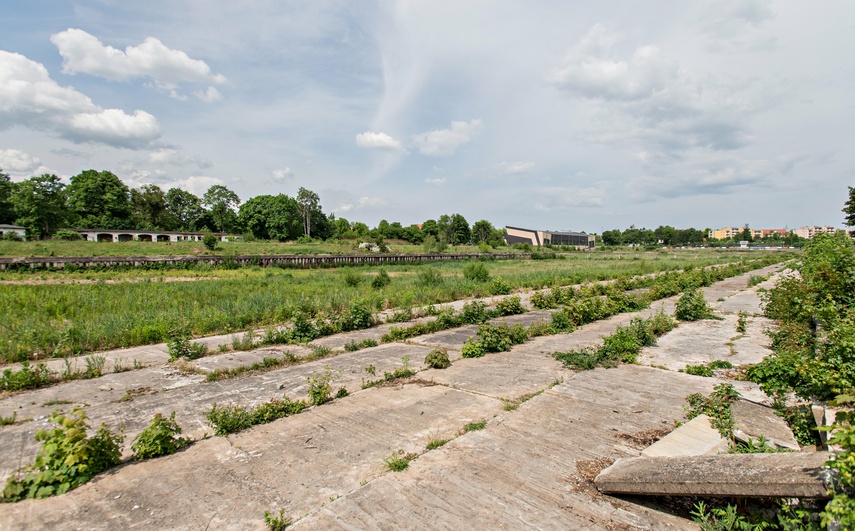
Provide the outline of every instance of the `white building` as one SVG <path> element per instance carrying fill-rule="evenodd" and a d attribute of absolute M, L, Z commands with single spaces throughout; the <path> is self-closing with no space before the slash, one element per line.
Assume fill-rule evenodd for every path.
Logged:
<path fill-rule="evenodd" d="M 20 239 L 25 240 L 26 238 L 26 228 L 19 226 L 4 224 L 0 224 L 0 237 L 6 237 L 7 234 L 16 234 Z"/>

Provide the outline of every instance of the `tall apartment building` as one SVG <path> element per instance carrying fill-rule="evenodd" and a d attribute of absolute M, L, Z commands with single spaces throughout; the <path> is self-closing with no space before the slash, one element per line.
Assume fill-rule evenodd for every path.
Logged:
<path fill-rule="evenodd" d="M 803 238 L 810 239 L 819 234 L 834 234 L 837 229 L 831 226 L 805 226 L 800 228 L 793 231 L 795 234 Z"/>

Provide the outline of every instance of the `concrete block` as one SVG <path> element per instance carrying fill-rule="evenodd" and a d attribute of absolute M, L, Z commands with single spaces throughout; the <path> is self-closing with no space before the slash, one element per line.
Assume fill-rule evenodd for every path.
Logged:
<path fill-rule="evenodd" d="M 717 429 L 711 427 L 710 418 L 705 415 L 700 415 L 677 428 L 669 434 L 644 450 L 641 456 L 650 457 L 665 457 L 706 455 L 720 453 L 728 450 L 729 441 L 721 437 Z"/>
<path fill-rule="evenodd" d="M 737 440 L 743 442 L 763 436 L 771 446 L 798 451 L 800 447 L 786 421 L 775 413 L 775 409 L 745 400 L 736 400 L 732 406 L 732 414 L 735 425 L 734 436 Z"/>
<path fill-rule="evenodd" d="M 673 457 L 645 457 L 621 458 L 598 475 L 594 482 L 601 492 L 611 494 L 748 497 L 827 498 L 829 471 L 824 465 L 830 454 L 823 452 L 808 453 L 792 452 L 769 454 L 732 454 Z"/>

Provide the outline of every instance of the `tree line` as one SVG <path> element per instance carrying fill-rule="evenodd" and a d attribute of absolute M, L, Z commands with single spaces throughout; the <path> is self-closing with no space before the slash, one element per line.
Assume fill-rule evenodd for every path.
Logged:
<path fill-rule="evenodd" d="M 785 235 L 774 233 L 762 240 L 754 237 L 751 229 L 746 226 L 740 233 L 730 240 L 717 240 L 710 237 L 710 229 L 699 230 L 694 228 L 678 229 L 671 226 L 660 226 L 655 229 L 637 228 L 634 225 L 622 231 L 616 229 L 604 231 L 601 237 L 602 243 L 607 246 L 630 245 L 637 245 L 641 246 L 662 244 L 668 246 L 686 246 L 733 245 L 741 241 L 762 241 L 776 245 L 796 245 L 804 242 L 804 238 L 800 237 L 791 231 Z"/>
<path fill-rule="evenodd" d="M 447 245 L 476 244 L 483 243 L 495 247 L 504 244 L 503 232 L 486 220 L 477 221 L 471 227 L 462 214 L 447 214 L 405 227 L 400 223 L 383 220 L 373 229 L 363 222 L 353 222 L 323 212 L 318 194 L 301 187 L 294 198 L 284 194 L 256 196 L 242 203 L 236 192 L 222 185 L 211 186 L 201 197 L 176 187 L 165 190 L 151 183 L 131 189 L 110 171 L 86 170 L 72 177 L 67 185 L 54 174 L 35 176 L 20 182 L 12 182 L 9 175 L 0 171 L 0 223 L 24 226 L 31 240 L 51 237 L 61 228 L 96 228 L 126 230 L 199 231 L 241 234 L 249 238 L 286 241 L 303 238 L 322 239 L 397 239 L 440 249 Z"/>

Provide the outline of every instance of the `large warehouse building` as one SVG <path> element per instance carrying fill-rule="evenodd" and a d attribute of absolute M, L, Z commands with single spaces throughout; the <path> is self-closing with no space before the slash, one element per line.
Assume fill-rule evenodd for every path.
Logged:
<path fill-rule="evenodd" d="M 553 245 L 555 246 L 562 245 L 571 246 L 581 249 L 594 248 L 595 244 L 595 236 L 583 233 L 571 232 L 563 232 L 541 231 L 519 228 L 517 227 L 505 226 L 506 231 L 505 240 L 508 244 L 521 243 L 527 243 L 533 246 Z"/>

